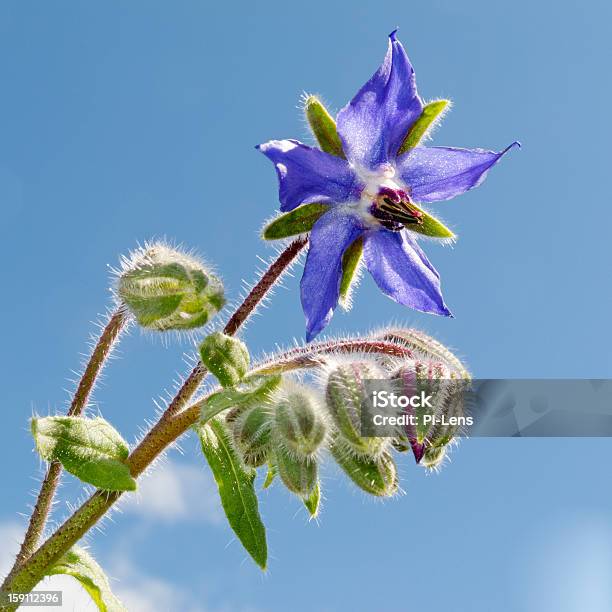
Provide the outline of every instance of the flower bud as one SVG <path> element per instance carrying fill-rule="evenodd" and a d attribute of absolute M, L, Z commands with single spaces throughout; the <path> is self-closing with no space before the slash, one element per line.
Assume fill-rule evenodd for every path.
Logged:
<path fill-rule="evenodd" d="M 359 488 L 372 495 L 386 497 L 394 495 L 398 488 L 398 478 L 396 465 L 391 455 L 387 451 L 383 452 L 377 457 L 370 457 L 356 454 L 348 444 L 339 437 L 331 448 L 332 455 L 338 464 L 349 477 Z"/>
<path fill-rule="evenodd" d="M 225 301 L 222 283 L 196 259 L 162 244 L 156 244 L 138 253 L 126 265 L 125 270 L 119 277 L 117 292 L 142 327 L 158 331 L 194 329 L 203 325 L 223 307 Z"/>
<path fill-rule="evenodd" d="M 340 435 L 356 452 L 366 455 L 373 456 L 380 452 L 384 443 L 384 439 L 377 437 L 361 437 L 361 419 L 362 403 L 366 400 L 367 396 L 364 384 L 364 379 L 384 379 L 384 373 L 375 365 L 365 362 L 356 362 L 340 365 L 330 372 L 327 381 L 326 394 L 327 406 Z"/>
<path fill-rule="evenodd" d="M 230 428 L 235 445 L 246 466 L 258 467 L 266 463 L 271 446 L 272 417 L 268 405 L 258 405 L 241 411 L 226 420 Z"/>
<path fill-rule="evenodd" d="M 309 497 L 313 491 L 317 483 L 318 477 L 318 469 L 317 462 L 312 458 L 306 459 L 293 454 L 281 445 L 278 445 L 275 449 L 275 460 L 278 473 L 286 487 L 292 492 L 305 499 Z"/>
<path fill-rule="evenodd" d="M 465 392 L 468 381 L 459 377 L 456 373 L 446 365 L 439 362 L 429 361 L 410 361 L 393 373 L 392 380 L 400 384 L 400 394 L 408 396 L 420 396 L 428 398 L 427 405 L 421 405 L 416 408 L 407 408 L 416 419 L 416 424 L 407 426 L 402 437 L 404 441 L 410 443 L 417 463 L 423 462 L 428 451 L 444 446 L 451 442 L 460 429 L 465 416 Z M 433 461 L 436 454 L 430 453 Z"/>
<path fill-rule="evenodd" d="M 326 423 L 321 409 L 315 396 L 306 387 L 285 383 L 285 388 L 273 406 L 275 417 L 275 431 L 281 444 L 285 445 L 287 450 L 304 459 L 312 456 L 324 441 L 327 431 Z"/>
<path fill-rule="evenodd" d="M 418 330 L 410 328 L 401 328 L 397 329 L 388 329 L 378 336 L 381 340 L 398 344 L 409 350 L 412 355 L 413 359 L 434 360 L 443 364 L 462 378 L 469 379 L 470 375 L 463 363 L 445 346 L 437 340 Z"/>

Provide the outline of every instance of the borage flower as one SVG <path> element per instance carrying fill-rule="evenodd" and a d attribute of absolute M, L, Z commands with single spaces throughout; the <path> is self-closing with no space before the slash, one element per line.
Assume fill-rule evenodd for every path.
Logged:
<path fill-rule="evenodd" d="M 450 199 L 480 184 L 489 170 L 516 142 L 501 152 L 473 149 L 417 146 L 419 141 L 447 101 L 441 101 L 425 106 L 417 92 L 414 70 L 394 31 L 389 38 L 389 48 L 382 66 L 337 115 L 336 126 L 320 104 L 319 120 L 309 120 L 323 150 L 305 145 L 296 140 L 273 140 L 257 147 L 275 164 L 279 181 L 280 210 L 286 212 L 310 205 L 316 212 L 309 239 L 309 249 L 301 284 L 301 299 L 306 319 L 307 341 L 313 339 L 329 322 L 338 303 L 343 282 L 343 259 L 351 244 L 362 246 L 364 263 L 380 289 L 388 296 L 399 303 L 420 311 L 452 317 L 442 298 L 439 275 L 417 243 L 416 236 L 425 233 L 424 225 L 445 228 L 416 205 Z"/>

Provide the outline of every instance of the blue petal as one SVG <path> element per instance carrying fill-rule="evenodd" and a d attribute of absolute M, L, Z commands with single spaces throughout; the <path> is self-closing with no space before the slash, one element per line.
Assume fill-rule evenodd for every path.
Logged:
<path fill-rule="evenodd" d="M 273 140 L 256 147 L 275 164 L 279 180 L 279 198 L 282 211 L 290 211 L 302 204 L 317 202 L 332 204 L 342 203 L 359 199 L 361 189 L 358 179 L 346 160 L 328 154 L 320 150 L 303 144 L 295 140 Z"/>
<path fill-rule="evenodd" d="M 373 170 L 381 164 L 393 162 L 402 143 L 409 129 L 422 112 L 423 104 L 417 92 L 414 70 L 401 43 L 397 41 L 394 32 L 389 36 L 389 48 L 383 64 L 351 101 L 337 115 L 337 127 L 347 159 L 356 165 Z"/>
<path fill-rule="evenodd" d="M 416 147 L 398 159 L 398 169 L 400 177 L 409 189 L 410 195 L 415 201 L 426 203 L 450 199 L 471 189 L 483 182 L 489 169 L 498 162 L 503 155 L 512 148 L 521 144 L 515 142 L 500 153 L 479 149 L 467 149 L 443 147 Z"/>
<path fill-rule="evenodd" d="M 363 222 L 344 207 L 336 207 L 327 212 L 314 224 L 310 236 L 309 250 L 301 283 L 301 300 L 306 319 L 306 336 L 308 343 L 327 326 L 338 303 L 342 271 L 342 257 L 344 252 L 363 232 Z"/>
<path fill-rule="evenodd" d="M 381 230 L 367 233 L 364 239 L 364 262 L 380 289 L 389 297 L 401 304 L 417 310 L 447 316 L 452 316 L 445 304 L 441 294 L 439 276 L 420 248 L 410 236 L 407 231 L 395 232 Z"/>

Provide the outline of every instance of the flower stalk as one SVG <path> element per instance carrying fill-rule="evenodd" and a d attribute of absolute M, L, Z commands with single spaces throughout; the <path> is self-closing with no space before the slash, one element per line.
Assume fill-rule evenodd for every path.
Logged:
<path fill-rule="evenodd" d="M 56 561 L 93 526 L 120 497 L 122 492 L 97 491 L 34 554 L 35 548 L 42 534 L 61 472 L 61 465 L 52 461 L 47 472 L 17 561 L 1 587 L 2 591 L 28 592 L 41 580 L 46 569 Z M 184 414 L 179 413 L 197 390 L 207 373 L 206 369 L 199 361 L 184 382 L 158 421 L 134 450 L 127 461 L 131 474 L 136 479 L 161 452 L 197 421 L 200 409 L 198 403 Z M 307 243 L 307 238 L 301 237 L 291 243 L 268 268 L 227 322 L 223 332 L 229 335 L 235 334 L 254 311 L 257 306 L 292 263 Z M 93 352 L 68 412 L 69 416 L 79 416 L 85 407 L 101 368 L 126 320 L 127 314 L 121 307 L 110 319 Z"/>
<path fill-rule="evenodd" d="M 98 377 L 104 364 L 127 322 L 127 314 L 123 306 L 119 306 L 109 319 L 100 336 L 94 348 L 72 399 L 67 416 L 80 416 L 86 407 Z M 39 542 L 46 524 L 61 475 L 62 467 L 58 461 L 51 461 L 41 485 L 40 491 L 33 509 L 25 536 L 15 562 L 13 570 L 21 565 L 31 556 Z M 7 580 L 11 577 L 10 573 Z"/>

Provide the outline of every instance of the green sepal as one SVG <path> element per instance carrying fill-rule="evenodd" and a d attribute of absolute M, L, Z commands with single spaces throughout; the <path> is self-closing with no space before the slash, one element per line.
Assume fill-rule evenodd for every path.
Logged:
<path fill-rule="evenodd" d="M 273 462 L 269 461 L 268 464 L 268 470 L 263 485 L 263 489 L 269 488 L 275 479 L 277 473 L 277 469 Z"/>
<path fill-rule="evenodd" d="M 353 283 L 356 279 L 356 275 L 359 267 L 363 251 L 363 238 L 358 238 L 348 247 L 343 256 L 342 263 L 342 275 L 340 287 L 339 300 L 340 306 L 346 310 L 350 309 L 351 303 L 351 296 Z"/>
<path fill-rule="evenodd" d="M 108 579 L 99 565 L 86 551 L 78 547 L 74 547 L 70 550 L 45 573 L 49 576 L 56 575 L 68 575 L 74 577 L 88 593 L 100 612 L 127 612 L 127 610 L 112 592 Z"/>
<path fill-rule="evenodd" d="M 440 221 L 411 202 L 410 206 L 422 213 L 421 223 L 417 223 L 406 226 L 408 230 L 430 237 L 434 238 L 452 240 L 456 237 L 455 234 Z"/>
<path fill-rule="evenodd" d="M 244 377 L 249 369 L 250 361 L 249 352 L 244 342 L 220 332 L 216 332 L 206 337 L 200 345 L 199 350 L 202 362 L 207 368 L 219 381 L 224 388 L 238 384 Z"/>
<path fill-rule="evenodd" d="M 256 471 L 250 468 L 246 468 L 237 455 L 231 442 L 229 433 L 221 419 L 214 418 L 205 425 L 193 426 L 200 439 L 202 450 L 211 469 L 219 491 L 221 502 L 230 525 L 244 547 L 254 560 L 262 569 L 266 569 L 267 553 L 266 532 L 258 510 L 258 502 L 254 486 Z"/>
<path fill-rule="evenodd" d="M 243 409 L 258 403 L 265 403 L 280 384 L 282 379 L 281 374 L 274 374 L 272 375 L 251 376 L 246 378 L 238 385 L 222 390 L 211 395 L 202 403 L 201 412 L 201 425 L 216 415 L 224 410 L 232 408 Z"/>
<path fill-rule="evenodd" d="M 450 103 L 449 100 L 442 99 L 430 102 L 423 109 L 422 113 L 412 126 L 405 138 L 398 152 L 398 156 L 417 146 L 428 133 L 442 117 L 444 112 Z"/>
<path fill-rule="evenodd" d="M 374 496 L 387 497 L 394 495 L 398 489 L 397 469 L 394 461 L 390 454 L 385 452 L 375 458 L 356 454 L 343 440 L 339 439 L 331 447 L 331 452 L 337 463 L 351 480 L 364 491 Z"/>
<path fill-rule="evenodd" d="M 315 223 L 329 208 L 328 205 L 317 203 L 303 205 L 287 213 L 281 215 L 272 220 L 263 230 L 262 235 L 263 239 L 268 240 L 276 240 L 305 233 L 310 231 Z"/>
<path fill-rule="evenodd" d="M 318 481 L 318 467 L 317 462 L 314 458 L 304 459 L 296 456 L 286 450 L 282 444 L 277 444 L 274 453 L 274 461 L 280 477 L 287 489 L 300 497 L 304 500 L 310 497 Z"/>
<path fill-rule="evenodd" d="M 335 121 L 320 100 L 315 95 L 310 95 L 305 99 L 304 110 L 305 114 L 310 127 L 321 149 L 326 153 L 340 157 L 345 159 L 345 156 L 340 138 L 337 132 Z"/>
<path fill-rule="evenodd" d="M 116 430 L 106 421 L 99 417 L 93 419 L 81 417 L 56 416 L 31 419 L 31 431 L 35 441 L 37 450 L 43 459 L 50 461 L 59 461 L 66 470 L 81 480 L 102 489 L 112 491 L 135 491 L 137 486 L 130 473 L 126 460 L 129 454 L 129 449 L 127 444 Z"/>
<path fill-rule="evenodd" d="M 303 502 L 309 513 L 311 519 L 316 518 L 318 515 L 321 495 L 320 484 L 318 480 L 315 486 L 309 497 L 305 498 Z"/>

